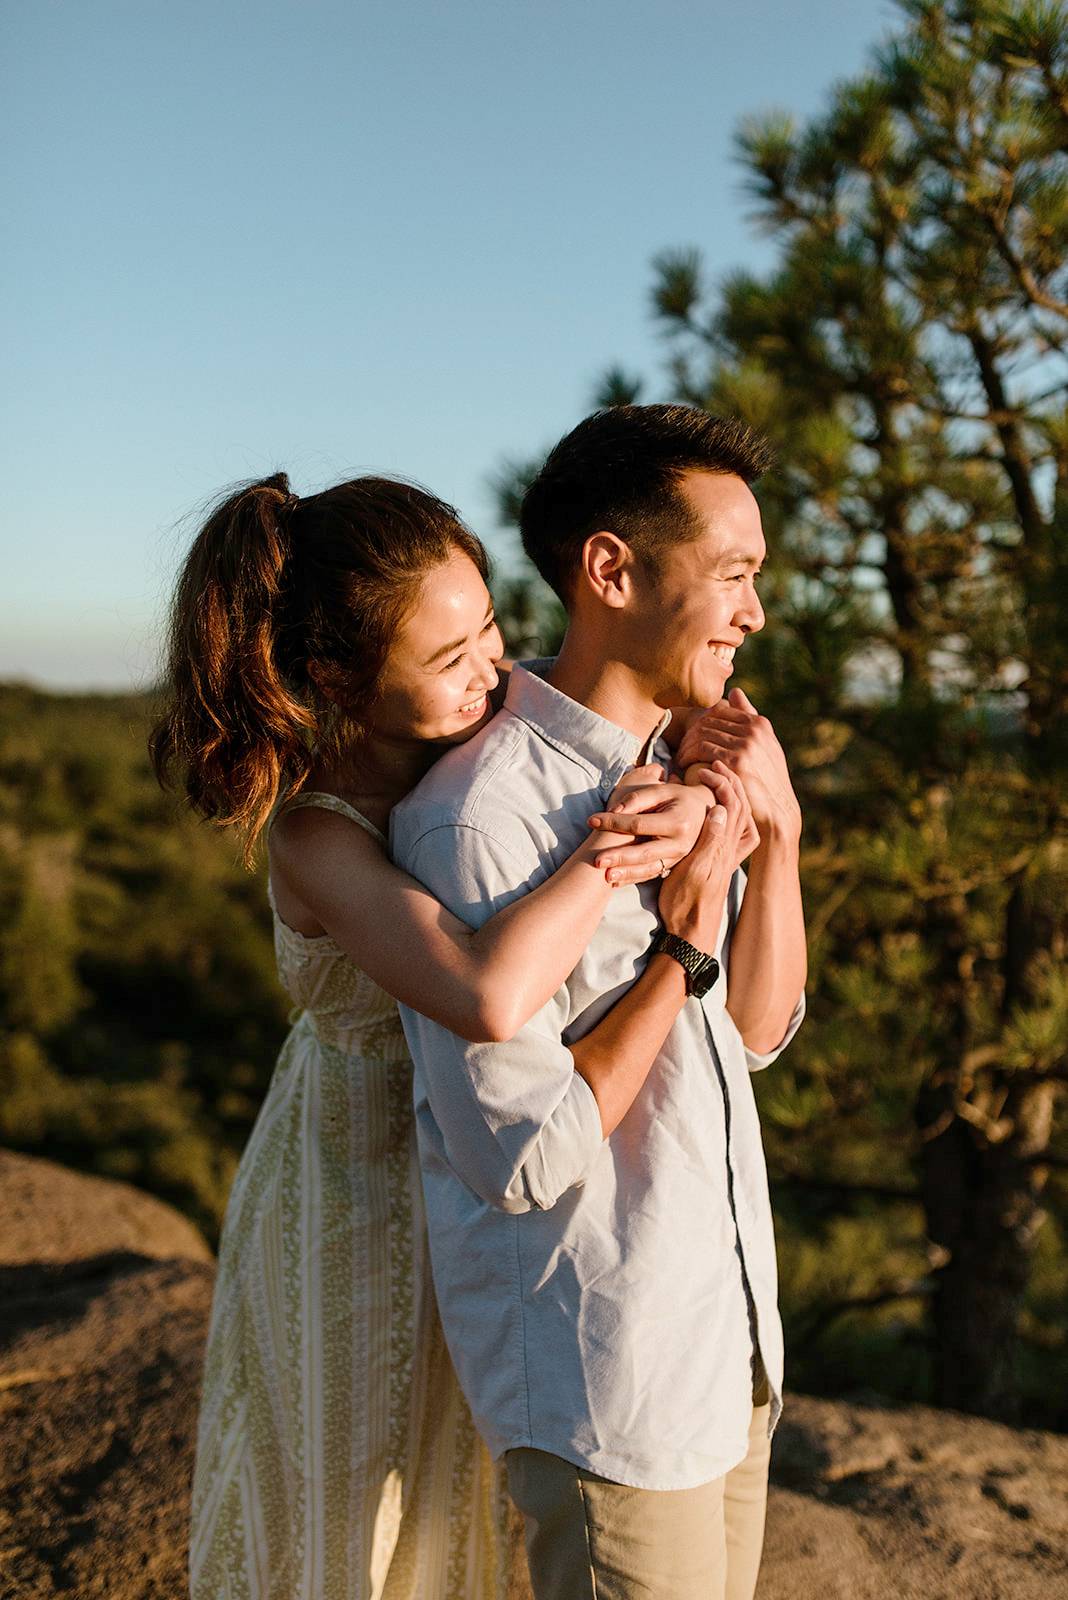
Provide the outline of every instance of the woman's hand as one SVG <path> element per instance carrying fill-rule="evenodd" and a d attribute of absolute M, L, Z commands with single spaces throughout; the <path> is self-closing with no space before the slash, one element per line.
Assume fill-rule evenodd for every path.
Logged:
<path fill-rule="evenodd" d="M 711 792 L 716 803 L 708 813 L 693 851 L 666 876 L 659 895 L 659 911 L 665 928 L 705 953 L 715 953 L 726 897 L 734 872 L 760 841 L 742 782 L 723 762 L 717 761 L 703 772 L 701 783 Z"/>
<path fill-rule="evenodd" d="M 710 805 L 715 805 L 715 796 L 705 792 L 705 785 L 686 787 L 673 780 L 665 781 L 662 768 L 656 765 L 634 768 L 619 783 L 610 795 L 606 811 L 589 817 L 589 826 L 608 835 L 593 864 L 606 871 L 607 881 L 614 887 L 664 876 L 694 848 Z M 629 841 L 617 843 L 610 835 L 627 836 Z"/>

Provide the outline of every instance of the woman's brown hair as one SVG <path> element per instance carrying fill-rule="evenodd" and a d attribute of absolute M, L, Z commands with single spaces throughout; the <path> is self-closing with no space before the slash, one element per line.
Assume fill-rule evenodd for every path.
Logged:
<path fill-rule="evenodd" d="M 452 508 L 414 485 L 376 477 L 362 477 L 300 500 L 291 493 L 284 472 L 232 491 L 216 506 L 194 542 L 177 583 L 169 620 L 166 702 L 148 743 L 160 783 L 179 782 L 195 810 L 221 825 L 238 824 L 246 832 L 246 863 L 281 790 L 297 791 L 315 762 L 336 763 L 371 731 L 374 705 L 393 634 L 415 604 L 427 576 L 459 548 L 488 576 L 486 553 Z"/>

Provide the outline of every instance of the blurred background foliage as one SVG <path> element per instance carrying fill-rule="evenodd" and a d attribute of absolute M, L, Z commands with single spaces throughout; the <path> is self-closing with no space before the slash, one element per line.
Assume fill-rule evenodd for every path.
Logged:
<path fill-rule="evenodd" d="M 277 984 L 263 871 L 245 872 L 236 841 L 181 813 L 156 785 L 144 751 L 151 704 L 141 697 L 61 697 L 0 685 L 0 1143 L 137 1184 L 178 1205 L 215 1243 L 230 1182 L 284 1035 L 288 1002 Z M 1008 738 L 971 789 L 948 785 L 932 798 L 917 776 L 904 777 L 885 741 L 882 708 L 851 709 L 847 722 L 810 718 L 804 704 L 777 690 L 780 647 L 763 652 L 751 641 L 746 686 L 771 713 L 790 753 L 806 812 L 803 870 L 811 949 L 808 1020 L 784 1058 L 756 1080 L 772 1185 L 792 1386 L 816 1392 L 872 1391 L 903 1397 L 934 1399 L 934 1358 L 928 1316 L 939 1249 L 929 1238 L 922 1197 L 922 1137 L 916 1113 L 924 1081 L 944 1057 L 945 1016 L 934 976 L 941 962 L 918 890 L 966 895 L 964 926 L 982 970 L 972 976 L 976 1023 L 997 1036 L 1006 919 L 1016 857 L 1035 857 L 1033 801 Z M 1035 1231 L 1020 1308 L 1016 1386 L 1020 1417 L 1042 1426 L 1068 1426 L 1068 1134 L 1060 1111 L 1051 1129 L 1042 1224 Z M 1018 1061 L 1064 1058 L 1064 968 L 1041 974 L 1037 1003 L 1015 1013 L 1008 1036 Z M 1064 902 L 1064 869 L 1041 880 Z"/>
<path fill-rule="evenodd" d="M 706 284 L 698 250 L 672 249 L 655 261 L 651 311 L 665 331 L 666 397 L 737 414 L 773 439 L 780 465 L 758 489 L 771 551 L 762 586 L 770 626 L 747 644 L 737 674 L 786 747 L 806 817 L 802 865 L 810 941 L 809 1018 L 785 1057 L 756 1080 L 776 1214 L 791 1386 L 836 1394 L 866 1389 L 1050 1427 L 1068 1428 L 1068 94 L 1068 10 L 1060 1 L 902 0 L 900 34 L 805 127 L 778 113 L 739 130 L 739 154 L 758 216 L 779 247 L 772 271 Z M 237 843 L 182 815 L 155 786 L 144 750 L 151 707 L 142 698 L 61 698 L 0 686 L 0 1143 L 136 1182 L 181 1206 L 214 1240 L 233 1171 L 284 1033 L 286 1002 L 276 982 L 263 879 L 239 868 Z M 560 608 L 527 573 L 503 581 L 496 596 L 512 653 L 550 653 L 561 628 Z M 517 460 L 496 475 L 503 520 L 513 519 L 535 462 Z M 610 406 L 639 398 L 644 380 L 610 369 L 594 400 Z"/>
<path fill-rule="evenodd" d="M 804 810 L 803 875 L 810 939 L 809 1019 L 785 1058 L 757 1081 L 778 1220 L 791 1381 L 833 1391 L 858 1382 L 998 1417 L 1068 1425 L 1068 1280 L 1065 1196 L 1068 1138 L 1068 6 L 1058 0 L 898 0 L 898 29 L 806 124 L 781 111 L 744 120 L 735 147 L 756 221 L 775 246 L 771 270 L 709 281 L 699 249 L 677 245 L 655 258 L 649 308 L 664 337 L 666 380 L 652 396 L 643 376 L 608 368 L 592 400 L 601 407 L 664 398 L 739 417 L 772 440 L 779 464 L 757 488 L 770 549 L 762 590 L 770 626 L 746 646 L 735 670 L 788 749 Z M 539 461 L 516 461 L 496 479 L 501 516 L 512 519 Z"/>
<path fill-rule="evenodd" d="M 145 752 L 151 705 L 145 697 L 57 697 L 13 685 L 0 687 L 0 1143 L 144 1186 L 182 1208 L 214 1242 L 234 1169 L 284 1035 L 287 1002 L 277 983 L 264 882 L 238 866 L 236 842 L 183 815 L 157 785 Z"/>

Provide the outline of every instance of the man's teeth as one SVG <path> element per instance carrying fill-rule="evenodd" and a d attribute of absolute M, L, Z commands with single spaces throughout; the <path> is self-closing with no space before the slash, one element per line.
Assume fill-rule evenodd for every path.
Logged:
<path fill-rule="evenodd" d="M 719 659 L 725 662 L 732 662 L 736 652 L 736 647 L 724 645 L 714 645 L 711 652 Z"/>

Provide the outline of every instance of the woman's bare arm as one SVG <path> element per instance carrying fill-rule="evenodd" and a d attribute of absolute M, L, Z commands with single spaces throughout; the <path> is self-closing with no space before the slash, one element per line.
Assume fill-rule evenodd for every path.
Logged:
<path fill-rule="evenodd" d="M 550 998 L 576 964 L 601 919 L 614 886 L 660 875 L 662 861 L 671 866 L 687 853 L 698 834 L 708 800 L 698 795 L 687 807 L 680 786 L 655 783 L 651 769 L 639 769 L 615 790 L 609 805 L 621 799 L 628 810 L 611 818 L 619 832 L 593 832 L 550 879 L 474 931 L 454 916 L 417 881 L 393 866 L 375 840 L 354 822 L 334 812 L 308 806 L 282 814 L 272 830 L 269 849 L 275 895 L 283 920 L 307 936 L 328 933 L 358 966 L 395 997 L 471 1041 L 496 1041 L 509 1038 Z M 637 840 L 624 831 L 632 815 L 656 805 L 665 807 L 658 834 Z"/>

